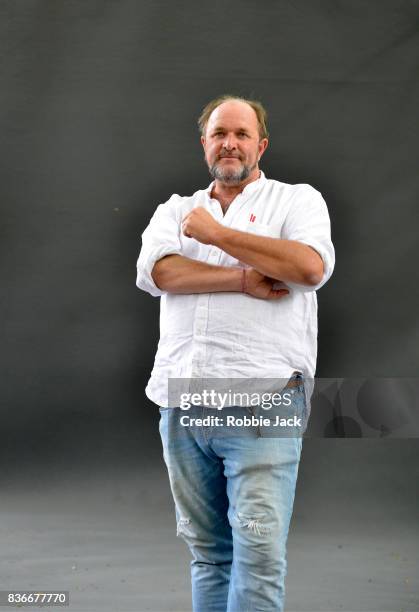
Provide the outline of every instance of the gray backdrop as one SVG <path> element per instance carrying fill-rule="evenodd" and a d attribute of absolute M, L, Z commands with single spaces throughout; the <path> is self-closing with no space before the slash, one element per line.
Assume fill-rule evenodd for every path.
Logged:
<path fill-rule="evenodd" d="M 84 501 L 100 506 L 112 501 L 135 505 L 137 511 L 163 512 L 170 539 L 174 528 L 160 449 L 157 408 L 146 399 L 143 390 L 152 365 L 157 342 L 159 300 L 142 293 L 135 286 L 135 264 L 141 244 L 140 236 L 155 208 L 174 192 L 187 195 L 209 183 L 195 120 L 208 99 L 225 92 L 261 98 L 269 111 L 271 140 L 261 166 L 267 176 L 291 183 L 308 182 L 321 191 L 329 207 L 338 262 L 333 277 L 320 292 L 318 376 L 416 377 L 419 347 L 417 261 L 418 209 L 417 155 L 419 132 L 415 110 L 418 106 L 419 2 L 411 0 L 262 2 L 239 1 L 203 3 L 187 1 L 49 1 L 19 0 L 0 3 L 1 94 L 0 98 L 1 212 L 2 419 L 1 472 L 3 492 L 13 508 L 30 508 L 36 499 L 61 499 L 84 508 Z M 319 517 L 325 530 L 336 532 L 337 516 L 353 534 L 363 525 L 394 519 L 394 532 L 409 524 L 414 530 L 417 518 L 418 440 L 306 440 L 297 493 L 296 517 Z M 75 502 L 70 483 L 84 483 L 84 493 Z"/>

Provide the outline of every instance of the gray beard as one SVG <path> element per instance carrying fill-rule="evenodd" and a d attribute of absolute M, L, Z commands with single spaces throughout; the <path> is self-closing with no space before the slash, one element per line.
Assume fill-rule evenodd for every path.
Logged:
<path fill-rule="evenodd" d="M 251 172 L 257 166 L 250 167 L 243 164 L 241 168 L 236 170 L 225 168 L 226 169 L 221 168 L 216 163 L 209 167 L 209 172 L 212 177 L 213 178 L 218 180 L 222 183 L 232 185 L 236 185 L 247 179 Z"/>

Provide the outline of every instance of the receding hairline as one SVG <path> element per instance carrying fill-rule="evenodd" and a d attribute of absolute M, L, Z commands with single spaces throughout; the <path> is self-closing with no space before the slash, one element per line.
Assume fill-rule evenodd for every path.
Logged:
<path fill-rule="evenodd" d="M 214 116 L 216 112 L 220 110 L 223 106 L 232 102 L 237 103 L 241 106 L 249 109 L 252 111 L 257 123 L 257 128 L 259 128 L 259 124 L 257 115 L 253 107 L 252 107 L 248 104 L 240 100 L 235 100 L 231 99 L 233 100 L 227 100 L 223 102 L 216 107 L 215 107 L 211 113 L 208 117 L 208 119 L 206 123 L 205 129 L 207 129 L 210 121 L 214 121 Z M 246 128 L 245 124 L 241 127 Z"/>
<path fill-rule="evenodd" d="M 225 103 L 230 101 L 243 103 L 250 107 L 255 113 L 258 125 L 259 137 L 261 139 L 269 137 L 267 126 L 267 113 L 261 102 L 255 100 L 229 94 L 225 94 L 214 99 L 207 103 L 202 112 L 198 120 L 198 125 L 202 136 L 205 136 L 205 134 L 209 119 L 213 112 L 220 106 Z"/>

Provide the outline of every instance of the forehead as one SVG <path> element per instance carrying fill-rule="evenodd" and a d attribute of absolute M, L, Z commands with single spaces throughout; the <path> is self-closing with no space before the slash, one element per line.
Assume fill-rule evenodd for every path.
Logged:
<path fill-rule="evenodd" d="M 223 103 L 214 109 L 209 118 L 207 126 L 207 129 L 213 129 L 216 127 L 223 127 L 232 129 L 243 128 L 258 131 L 258 123 L 257 116 L 254 110 L 251 106 L 244 102 L 236 100 L 232 100 Z"/>

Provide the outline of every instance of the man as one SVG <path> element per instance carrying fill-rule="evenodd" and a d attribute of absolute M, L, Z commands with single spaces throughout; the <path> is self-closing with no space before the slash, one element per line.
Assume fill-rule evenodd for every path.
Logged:
<path fill-rule="evenodd" d="M 292 397 L 292 408 L 302 416 L 308 416 L 303 378 L 314 377 L 317 348 L 317 290 L 329 279 L 335 263 L 327 208 L 321 194 L 307 184 L 291 185 L 266 178 L 258 164 L 268 144 L 265 111 L 260 103 L 232 96 L 223 96 L 208 103 L 198 121 L 206 162 L 214 182 L 189 197 L 173 196 L 158 208 L 143 235 L 143 245 L 137 264 L 137 286 L 154 296 L 161 296 L 160 339 L 153 371 L 145 393 L 160 407 L 160 430 L 178 521 L 178 532 L 186 541 L 194 558 L 191 564 L 193 610 L 199 612 L 283 611 L 286 567 L 286 545 L 302 444 L 301 434 L 265 436 L 258 425 L 239 435 L 226 435 L 226 428 L 203 424 L 210 413 L 219 413 L 212 407 L 193 405 L 194 414 L 204 419 L 192 424 L 168 394 L 168 381 L 179 379 L 275 379 L 289 381 L 278 385 Z M 237 407 L 237 414 L 260 415 L 259 408 Z"/>

